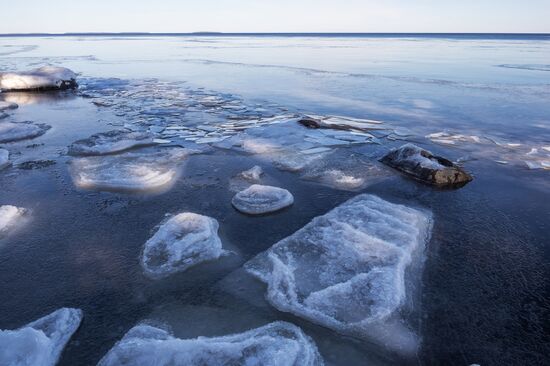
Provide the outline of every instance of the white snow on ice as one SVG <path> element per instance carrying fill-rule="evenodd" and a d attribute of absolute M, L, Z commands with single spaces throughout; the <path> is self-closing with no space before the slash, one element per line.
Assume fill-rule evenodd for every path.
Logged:
<path fill-rule="evenodd" d="M 276 187 L 255 184 L 233 196 L 232 202 L 233 206 L 238 210 L 244 213 L 251 214 L 262 214 L 277 211 L 293 204 L 294 200 L 293 196 L 288 190 Z"/>
<path fill-rule="evenodd" d="M 52 366 L 56 364 L 60 356 L 62 351 L 74 332 L 78 329 L 83 315 L 81 310 L 69 308 L 61 308 L 46 316 L 28 324 L 21 328 L 16 330 L 0 330 L 0 364 L 4 366 Z"/>
<path fill-rule="evenodd" d="M 254 366 L 320 366 L 324 364 L 315 344 L 301 329 L 292 324 L 279 321 L 241 333 L 217 337 L 200 337 L 193 339 L 177 339 L 165 330 L 150 325 L 142 324 L 134 327 L 103 357 L 97 366 L 113 366 L 117 365 L 138 366 L 166 366 L 170 365 L 205 366 L 231 365 Z"/>
<path fill-rule="evenodd" d="M 23 90 L 47 88 L 61 88 L 67 83 L 75 82 L 76 74 L 72 71 L 66 68 L 50 66 L 46 66 L 26 72 L 12 72 L 0 73 L 0 90 Z"/>

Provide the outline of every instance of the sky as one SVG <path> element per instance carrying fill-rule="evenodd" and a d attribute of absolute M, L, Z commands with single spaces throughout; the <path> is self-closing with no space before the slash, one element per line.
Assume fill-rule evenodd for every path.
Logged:
<path fill-rule="evenodd" d="M 476 32 L 499 33 L 550 33 L 550 0 L 331 0 L 154 0 L 0 0 L 0 33 L 38 33 L 93 32 L 190 32 L 205 31 L 228 32 Z"/>

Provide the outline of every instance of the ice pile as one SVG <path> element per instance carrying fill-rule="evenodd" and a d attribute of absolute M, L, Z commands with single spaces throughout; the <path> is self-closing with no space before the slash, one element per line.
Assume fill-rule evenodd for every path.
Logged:
<path fill-rule="evenodd" d="M 293 196 L 288 190 L 276 187 L 255 184 L 236 194 L 232 199 L 232 203 L 235 208 L 241 212 L 253 215 L 263 214 L 278 211 L 293 204 L 294 200 Z"/>
<path fill-rule="evenodd" d="M 324 215 L 316 218 L 297 232 L 275 244 L 269 249 L 245 264 L 246 270 L 267 284 L 267 300 L 280 311 L 289 312 L 342 333 L 370 339 L 395 351 L 414 352 L 417 346 L 417 339 L 414 334 L 405 324 L 400 312 L 410 298 L 411 290 L 407 269 L 419 263 L 426 243 L 431 233 L 431 214 L 425 211 L 391 203 L 374 196 L 364 194 L 355 197 Z"/>
<path fill-rule="evenodd" d="M 26 72 L 21 72 L 17 73 L 13 72 L 0 73 L 0 90 L 8 91 L 11 90 L 39 90 L 58 89 L 62 90 L 67 89 L 72 89 L 77 87 L 76 78 L 76 74 L 72 71 L 66 68 L 50 66 L 46 66 Z"/>
<path fill-rule="evenodd" d="M 9 158 L 9 151 L 4 149 L 0 148 L 0 170 L 1 170 L 9 166 L 10 165 Z"/>
<path fill-rule="evenodd" d="M 70 168 L 74 184 L 80 188 L 88 189 L 122 191 L 136 192 L 161 190 L 167 188 L 177 180 L 180 172 L 180 165 L 192 151 L 184 148 L 170 148 L 165 151 L 130 153 L 116 155 L 85 157 L 73 159 Z"/>
<path fill-rule="evenodd" d="M 301 329 L 292 324 L 284 322 L 276 322 L 241 333 L 212 338 L 202 337 L 194 339 L 181 339 L 173 337 L 168 331 L 150 325 L 142 324 L 134 327 L 103 357 L 97 366 L 113 366 L 117 365 L 142 366 L 194 365 L 199 366 L 235 365 L 258 366 L 320 366 L 324 364 L 315 344 Z"/>
<path fill-rule="evenodd" d="M 15 103 L 3 101 L 0 101 L 0 112 L 6 110 L 10 109 L 14 109 L 18 108 L 18 105 Z"/>
<path fill-rule="evenodd" d="M 191 267 L 206 261 L 218 259 L 224 252 L 221 241 L 217 233 L 219 226 L 218 222 L 213 218 L 188 212 L 184 212 L 172 217 L 160 226 L 156 233 L 145 243 L 141 260 L 142 266 L 147 274 L 153 277 L 163 277 L 176 272 L 184 271 Z"/>
<path fill-rule="evenodd" d="M 9 122 L 0 122 L 0 143 L 12 142 L 27 139 L 31 139 L 40 136 L 46 132 L 50 127 L 49 125 L 37 123 L 27 122 L 21 122 L 17 123 Z"/>
<path fill-rule="evenodd" d="M 142 132 L 135 132 L 124 130 L 114 130 L 106 132 L 95 134 L 88 138 L 76 141 L 69 146 L 68 151 L 69 155 L 79 155 L 83 156 L 88 155 L 102 155 L 120 152 L 134 148 L 155 145 L 154 136 L 152 133 Z"/>
<path fill-rule="evenodd" d="M 78 309 L 66 308 L 61 308 L 46 316 L 28 324 L 21 328 L 16 330 L 0 330 L 0 364 L 7 366 L 52 366 L 56 364 L 65 346 L 73 334 L 79 327 L 82 317 L 82 311 Z"/>
<path fill-rule="evenodd" d="M 27 213 L 26 209 L 13 206 L 9 205 L 0 206 L 0 238 L 7 234 L 9 230 L 11 230 L 17 226 L 21 221 Z"/>

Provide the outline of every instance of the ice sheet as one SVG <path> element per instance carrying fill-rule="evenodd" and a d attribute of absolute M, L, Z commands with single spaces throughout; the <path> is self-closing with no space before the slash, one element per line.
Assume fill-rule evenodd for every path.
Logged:
<path fill-rule="evenodd" d="M 0 143 L 12 142 L 21 140 L 34 138 L 39 136 L 45 133 L 51 127 L 45 124 L 27 122 L 21 122 L 17 123 L 9 122 L 0 122 Z"/>

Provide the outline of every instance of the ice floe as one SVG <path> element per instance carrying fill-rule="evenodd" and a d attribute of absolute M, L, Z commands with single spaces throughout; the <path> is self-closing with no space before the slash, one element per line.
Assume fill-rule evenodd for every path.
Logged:
<path fill-rule="evenodd" d="M 9 151 L 4 149 L 0 148 L 0 170 L 1 170 L 7 167 L 11 164 L 9 161 Z"/>
<path fill-rule="evenodd" d="M 127 150 L 138 147 L 150 146 L 156 144 L 153 134 L 146 132 L 136 132 L 124 130 L 115 130 L 106 132 L 95 134 L 88 138 L 76 141 L 69 146 L 68 151 L 69 155 L 79 155 L 83 156 L 90 155 L 100 155 L 111 154 Z"/>
<path fill-rule="evenodd" d="M 7 366 L 52 366 L 57 363 L 62 352 L 67 343 L 79 326 L 83 315 L 81 310 L 69 308 L 61 308 L 46 316 L 28 324 L 16 330 L 0 330 L 0 364 Z"/>
<path fill-rule="evenodd" d="M 188 212 L 173 216 L 160 226 L 156 232 L 145 244 L 141 260 L 142 267 L 149 276 L 156 277 L 163 277 L 176 272 L 184 271 L 191 267 L 203 262 L 217 259 L 226 252 L 222 249 L 222 243 L 217 233 L 219 226 L 218 222 L 213 218 Z"/>
<path fill-rule="evenodd" d="M 257 165 L 250 169 L 242 172 L 238 175 L 246 180 L 255 182 L 260 180 L 261 176 L 263 175 L 263 171 L 261 167 Z"/>
<path fill-rule="evenodd" d="M 362 119 L 338 116 L 318 116 L 312 115 L 303 117 L 297 122 L 309 128 L 322 128 L 344 130 L 351 130 L 364 131 L 386 129 L 386 127 L 382 126 L 383 122 L 382 121 L 367 119 Z"/>
<path fill-rule="evenodd" d="M 324 364 L 315 344 L 301 329 L 292 324 L 284 322 L 276 322 L 241 333 L 217 337 L 200 337 L 193 339 L 184 339 L 176 338 L 167 331 L 151 325 L 143 324 L 133 327 L 100 361 L 98 366 L 112 366 L 116 365 L 141 366 L 195 365 L 200 366 L 234 365 L 261 366 L 320 366 Z"/>
<path fill-rule="evenodd" d="M 316 218 L 297 232 L 275 244 L 269 249 L 245 264 L 246 270 L 267 284 L 267 300 L 280 311 L 289 312 L 342 333 L 370 339 L 395 351 L 414 352 L 419 342 L 414 333 L 405 323 L 400 312 L 410 298 L 412 289 L 407 277 L 409 268 L 416 268 L 431 232 L 432 221 L 430 212 L 391 203 L 372 195 L 363 194 L 355 197 L 324 215 Z"/>
<path fill-rule="evenodd" d="M 15 103 L 4 101 L 0 101 L 0 111 L 2 111 L 10 109 L 14 109 L 18 108 L 18 105 Z"/>
<path fill-rule="evenodd" d="M 138 192 L 157 191 L 167 188 L 178 179 L 180 171 L 180 165 L 192 151 L 184 148 L 171 148 L 164 151 L 148 152 L 128 152 L 123 154 L 75 158 L 71 162 L 71 170 L 73 181 L 77 187 L 87 189 Z"/>
<path fill-rule="evenodd" d="M 69 89 L 77 87 L 76 78 L 76 74 L 67 68 L 51 66 L 45 66 L 26 72 L 8 72 L 0 73 L 0 90 L 24 90 Z"/>
<path fill-rule="evenodd" d="M 4 205 L 0 207 L 0 239 L 4 236 L 10 231 L 16 228 L 20 224 L 21 224 L 27 214 L 28 210 L 23 208 L 16 207 L 11 205 Z"/>
<path fill-rule="evenodd" d="M 21 140 L 34 138 L 43 135 L 51 127 L 48 125 L 39 123 L 25 122 L 20 122 L 16 123 L 10 122 L 0 122 L 0 143 L 12 142 Z"/>
<path fill-rule="evenodd" d="M 255 184 L 236 194 L 232 199 L 232 203 L 235 208 L 241 212 L 253 215 L 268 213 L 280 210 L 293 204 L 294 200 L 293 196 L 288 190 L 276 187 Z"/>

